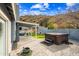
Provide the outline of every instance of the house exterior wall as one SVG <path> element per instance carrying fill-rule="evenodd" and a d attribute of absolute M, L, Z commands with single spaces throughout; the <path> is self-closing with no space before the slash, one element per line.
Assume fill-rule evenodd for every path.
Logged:
<path fill-rule="evenodd" d="M 5 55 L 9 55 L 9 54 L 11 50 L 11 22 L 8 17 L 7 15 L 6 17 L 7 13 L 2 11 L 1 9 L 0 11 L 0 16 L 4 19 L 6 24 L 5 25 L 5 48 L 6 52 L 5 50 Z M 6 15 L 5 16 L 5 14 L 6 14 Z"/>
<path fill-rule="evenodd" d="M 12 22 L 12 26 L 13 32 L 12 30 L 14 37 L 13 35 L 14 39 L 11 40 L 14 41 L 16 40 L 16 21 L 19 20 L 19 16 L 18 5 L 13 3 L 12 2 L 12 6 L 14 15 L 15 21 Z"/>
<path fill-rule="evenodd" d="M 15 4 L 12 4 L 13 13 L 14 15 L 14 19 L 11 19 L 8 12 L 10 11 L 7 11 L 4 4 L 2 3 L 0 3 L 0 16 L 4 19 L 6 24 L 5 26 L 6 32 L 5 30 L 6 36 L 5 42 L 6 48 L 5 46 L 6 50 L 6 54 L 4 55 L 9 55 L 11 53 L 12 49 L 12 40 L 13 42 L 16 38 L 16 20 L 18 20 L 19 19 L 18 14 L 18 8 L 16 7 L 19 7 Z"/>
<path fill-rule="evenodd" d="M 5 55 L 5 20 L 4 22 L 3 17 L 2 19 L 0 15 L 0 54 L 1 56 Z"/>

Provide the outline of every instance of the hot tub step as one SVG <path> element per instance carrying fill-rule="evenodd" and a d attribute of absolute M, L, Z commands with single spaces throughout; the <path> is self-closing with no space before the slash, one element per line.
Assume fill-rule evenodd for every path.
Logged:
<path fill-rule="evenodd" d="M 49 46 L 53 44 L 53 43 L 46 41 L 44 41 L 40 43 L 47 45 L 48 46 Z"/>

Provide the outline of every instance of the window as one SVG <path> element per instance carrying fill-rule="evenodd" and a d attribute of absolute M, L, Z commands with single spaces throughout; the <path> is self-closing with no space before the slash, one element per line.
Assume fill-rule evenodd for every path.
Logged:
<path fill-rule="evenodd" d="M 1 40 L 1 36 L 2 28 L 2 23 L 0 23 L 0 38 Z"/>
<path fill-rule="evenodd" d="M 5 55 L 5 21 L 3 21 L 0 17 L 0 56 L 3 55 Z"/>

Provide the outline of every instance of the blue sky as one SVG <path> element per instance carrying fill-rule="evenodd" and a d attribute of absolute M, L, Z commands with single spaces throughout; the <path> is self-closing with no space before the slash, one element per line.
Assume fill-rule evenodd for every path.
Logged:
<path fill-rule="evenodd" d="M 79 4 L 77 3 L 21 3 L 17 4 L 19 5 L 19 12 L 20 16 L 25 15 L 50 15 L 50 16 L 58 14 L 63 14 L 68 12 L 68 10 L 70 10 L 74 12 L 74 11 L 78 11 L 79 9 Z"/>

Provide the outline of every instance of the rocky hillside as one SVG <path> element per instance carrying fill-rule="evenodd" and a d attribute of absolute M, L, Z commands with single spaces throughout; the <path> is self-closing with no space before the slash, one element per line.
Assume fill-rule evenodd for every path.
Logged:
<path fill-rule="evenodd" d="M 79 28 L 79 12 L 70 12 L 66 14 L 62 14 L 53 16 L 40 16 L 42 15 L 36 16 L 30 16 L 32 15 L 28 16 L 29 15 L 21 16 L 20 19 L 22 21 L 34 23 L 37 23 L 41 25 L 39 26 L 42 26 L 47 27 L 52 29 L 55 28 Z"/>

